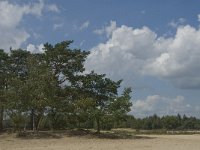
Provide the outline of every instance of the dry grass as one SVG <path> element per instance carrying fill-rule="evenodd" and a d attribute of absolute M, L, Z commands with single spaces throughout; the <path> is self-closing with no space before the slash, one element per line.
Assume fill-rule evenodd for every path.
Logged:
<path fill-rule="evenodd" d="M 41 132 L 37 134 L 28 133 L 25 137 L 21 138 L 16 138 L 16 134 L 0 133 L 0 150 L 90 150 L 88 149 L 95 150 L 133 150 L 131 149 L 138 150 L 169 150 L 167 149 L 174 150 L 200 150 L 200 135 L 197 134 L 193 135 L 135 135 L 135 130 L 125 129 L 117 129 L 110 132 L 105 131 L 100 135 L 96 135 L 93 131 L 79 130 L 71 130 L 55 132 Z"/>

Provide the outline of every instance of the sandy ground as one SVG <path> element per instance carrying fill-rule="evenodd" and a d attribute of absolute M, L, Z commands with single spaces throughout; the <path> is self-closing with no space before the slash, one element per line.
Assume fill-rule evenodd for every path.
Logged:
<path fill-rule="evenodd" d="M 0 134 L 0 150 L 91 150 L 134 150 L 189 150 L 200 150 L 200 135 L 145 135 L 141 135 L 146 137 L 145 138 L 137 139 L 100 139 L 94 138 L 96 139 L 81 137 L 65 137 L 57 139 L 56 138 L 46 139 L 23 139 L 15 138 L 14 135 L 2 134 Z"/>

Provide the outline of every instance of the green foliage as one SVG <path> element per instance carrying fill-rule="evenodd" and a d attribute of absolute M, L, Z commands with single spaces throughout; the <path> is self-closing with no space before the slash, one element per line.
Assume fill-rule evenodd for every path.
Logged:
<path fill-rule="evenodd" d="M 15 112 L 17 111 L 13 112 L 10 114 L 10 116 L 11 120 L 13 128 L 14 128 L 14 131 L 16 131 L 20 132 L 25 128 L 27 120 L 27 116 L 24 114 L 20 112 Z"/>
<path fill-rule="evenodd" d="M 198 119 L 194 117 L 186 117 L 185 114 L 182 118 L 179 114 L 176 116 L 166 116 L 160 117 L 156 115 L 150 116 L 151 117 L 146 117 L 142 119 L 141 118 L 137 118 L 137 119 L 132 116 L 129 115 L 124 118 L 126 118 L 125 121 L 121 122 L 116 126 L 114 127 L 132 128 L 139 130 L 139 129 L 148 130 L 165 130 L 163 131 L 170 130 L 199 130 L 200 128 L 200 119 Z"/>
<path fill-rule="evenodd" d="M 53 45 L 46 43 L 44 46 L 44 53 L 32 54 L 31 53 L 21 49 L 11 51 L 9 55 L 2 50 L 0 50 L 0 92 L 1 96 L 0 107 L 0 124 L 2 124 L 3 119 L 2 114 L 6 114 L 7 118 L 12 120 L 14 127 L 19 129 L 23 126 L 33 129 L 41 129 L 45 128 L 58 129 L 69 127 L 90 128 L 97 126 L 98 133 L 102 129 L 112 129 L 114 120 L 123 120 L 124 117 L 130 109 L 131 105 L 130 100 L 130 88 L 125 89 L 123 94 L 119 97 L 117 92 L 122 80 L 115 82 L 105 76 L 107 75 L 99 75 L 93 72 L 87 74 L 83 74 L 84 69 L 84 62 L 89 52 L 82 51 L 79 49 L 71 49 L 70 45 L 73 41 L 64 41 Z"/>
<path fill-rule="evenodd" d="M 113 115 L 114 115 L 115 119 L 120 120 L 120 119 L 124 119 L 128 111 L 129 112 L 131 110 L 130 108 L 132 105 L 131 101 L 130 103 L 131 98 L 130 93 L 132 92 L 131 89 L 132 88 L 125 88 L 123 92 L 122 96 L 120 96 L 114 99 L 113 100 L 110 106 L 110 110 Z"/>
<path fill-rule="evenodd" d="M 81 89 L 82 93 L 82 97 L 90 97 L 89 106 L 88 103 L 81 103 L 86 107 L 82 106 L 81 109 L 85 112 L 84 108 L 86 108 L 89 110 L 87 116 L 91 116 L 89 117 L 92 118 L 96 121 L 97 131 L 99 133 L 101 128 L 106 126 L 110 126 L 110 122 L 117 118 L 121 117 L 125 114 L 130 110 L 131 103 L 128 101 L 130 101 L 130 97 L 129 95 L 131 91 L 130 89 L 125 89 L 124 94 L 120 97 L 118 97 L 118 95 L 117 91 L 120 86 L 121 80 L 116 82 L 108 78 L 106 78 L 104 74 L 99 75 L 93 72 L 91 72 L 91 73 L 81 77 L 81 85 L 78 87 Z"/>
<path fill-rule="evenodd" d="M 3 50 L 0 50 L 0 130 L 4 129 L 3 128 L 3 120 L 4 110 L 6 103 L 6 92 L 8 83 L 9 75 L 9 67 L 8 63 L 9 59 L 8 53 L 7 55 Z"/>

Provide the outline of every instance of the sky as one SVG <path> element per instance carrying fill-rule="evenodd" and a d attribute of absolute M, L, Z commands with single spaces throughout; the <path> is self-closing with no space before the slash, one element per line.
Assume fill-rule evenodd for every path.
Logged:
<path fill-rule="evenodd" d="M 11 46 L 13 49 L 22 48 L 34 53 L 38 52 L 43 53 L 43 44 L 47 42 L 54 44 L 66 40 L 73 40 L 72 48 L 78 48 L 91 52 L 85 63 L 86 72 L 93 70 L 98 73 L 105 73 L 110 79 L 117 80 L 123 79 L 122 88 L 131 86 L 133 91 L 132 98 L 133 107 L 130 113 L 137 117 L 143 117 L 155 114 L 161 115 L 169 115 L 184 114 L 200 118 L 200 20 L 200 1 L 190 0 L 124 0 L 39 0 L 0 0 L 0 48 L 8 52 Z"/>

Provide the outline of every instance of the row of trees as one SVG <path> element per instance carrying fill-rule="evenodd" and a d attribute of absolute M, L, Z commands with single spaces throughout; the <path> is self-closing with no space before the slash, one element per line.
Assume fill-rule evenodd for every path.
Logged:
<path fill-rule="evenodd" d="M 84 70 L 84 62 L 89 52 L 83 51 L 79 49 L 71 49 L 70 45 L 73 41 L 64 41 L 54 45 L 47 43 L 44 46 L 44 53 L 33 54 L 25 50 L 20 49 L 16 50 L 12 50 L 8 54 L 4 50 L 0 50 L 0 130 L 3 130 L 3 122 L 5 126 L 9 126 L 11 121 L 13 127 L 17 129 L 28 128 L 35 130 L 42 128 L 49 128 L 53 129 L 69 127 L 96 127 L 98 134 L 101 128 L 110 124 L 116 120 L 124 119 L 124 117 L 130 110 L 131 105 L 130 98 L 131 88 L 125 88 L 121 96 L 118 95 L 118 89 L 122 81 L 123 80 L 115 81 L 107 78 L 105 74 L 98 74 L 92 71 L 91 73 L 83 74 Z"/>
<path fill-rule="evenodd" d="M 120 121 L 114 126 L 119 127 L 132 128 L 136 129 L 151 130 L 161 129 L 172 130 L 199 130 L 200 128 L 200 119 L 198 119 L 194 117 L 188 117 L 185 115 L 182 116 L 178 114 L 177 116 L 164 116 L 160 117 L 156 115 L 151 116 L 143 118 L 144 119 L 139 118 L 135 118 L 132 116 L 126 116 L 126 117 L 125 121 Z"/>

